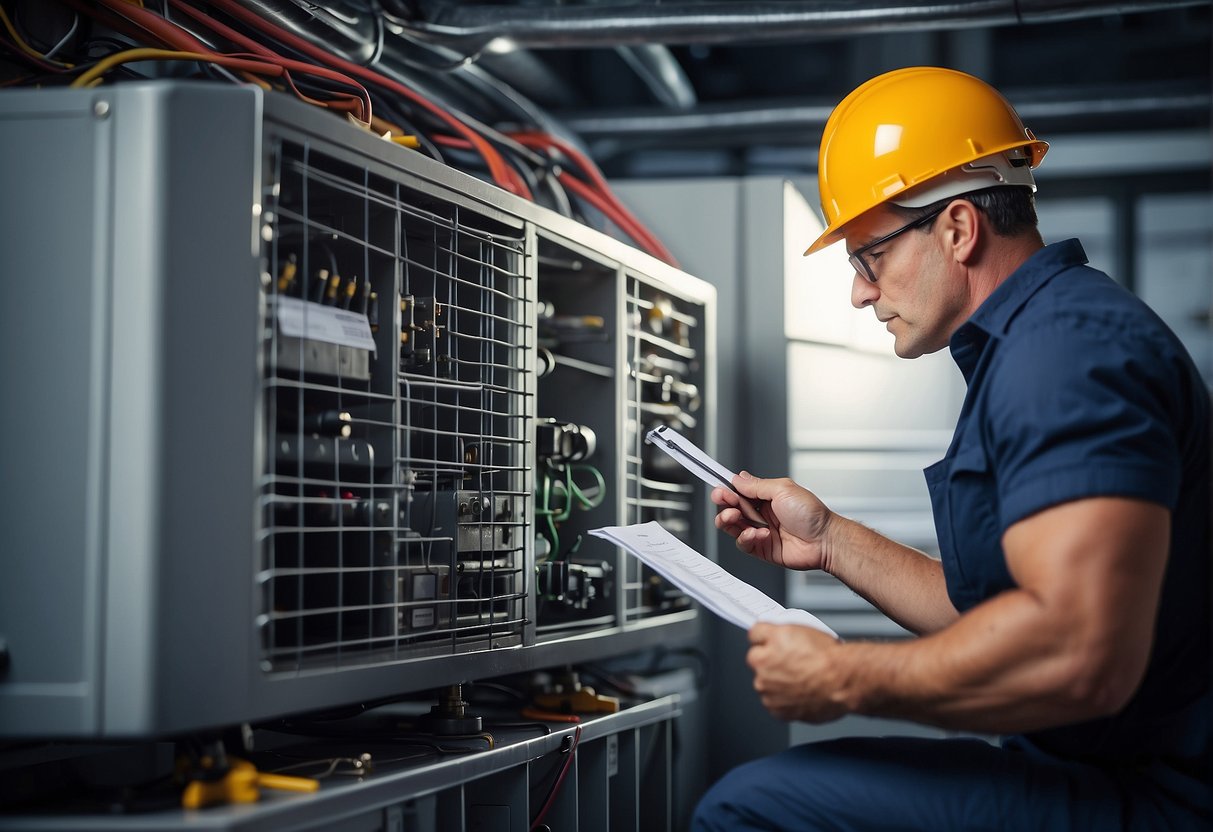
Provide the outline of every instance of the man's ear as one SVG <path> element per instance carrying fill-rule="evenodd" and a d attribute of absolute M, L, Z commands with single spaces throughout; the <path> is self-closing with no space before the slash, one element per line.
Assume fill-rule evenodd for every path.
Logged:
<path fill-rule="evenodd" d="M 941 215 L 948 245 L 955 261 L 968 266 L 977 255 L 984 236 L 984 229 L 981 222 L 981 215 L 977 208 L 965 199 L 955 199 L 947 206 Z"/>

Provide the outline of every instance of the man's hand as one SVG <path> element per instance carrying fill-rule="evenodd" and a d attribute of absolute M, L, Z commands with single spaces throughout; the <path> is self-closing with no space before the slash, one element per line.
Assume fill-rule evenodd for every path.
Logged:
<path fill-rule="evenodd" d="M 825 568 L 826 558 L 824 540 L 833 514 L 814 494 L 788 479 L 759 479 L 742 471 L 732 483 L 742 495 L 764 502 L 761 511 L 770 527 L 764 529 L 750 525 L 738 509 L 739 497 L 727 489 L 717 488 L 710 493 L 713 502 L 723 507 L 714 520 L 717 527 L 736 539 L 738 548 L 751 555 L 788 568 L 801 570 Z"/>
<path fill-rule="evenodd" d="M 741 495 L 759 501 L 767 529 L 751 525 L 737 508 L 740 498 L 728 488 L 714 488 L 710 497 L 721 508 L 714 521 L 717 528 L 735 538 L 738 550 L 781 567 L 800 570 L 820 569 L 836 577 L 905 628 L 918 634 L 935 631 L 955 620 L 958 613 L 948 597 L 940 562 L 831 511 L 820 499 L 788 478 L 760 480 L 743 471 L 734 478 L 733 485 Z"/>
<path fill-rule="evenodd" d="M 826 634 L 805 626 L 757 623 L 749 631 L 750 648 L 747 654 L 747 662 L 754 672 L 754 686 L 765 708 L 775 717 L 785 720 L 798 720 L 814 723 L 829 722 L 847 714 L 849 710 L 841 695 L 846 690 L 832 660 L 841 643 Z"/>

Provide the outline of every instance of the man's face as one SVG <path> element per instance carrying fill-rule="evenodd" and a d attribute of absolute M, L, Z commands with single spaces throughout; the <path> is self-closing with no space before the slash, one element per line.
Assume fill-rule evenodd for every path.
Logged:
<path fill-rule="evenodd" d="M 895 338 L 895 353 L 904 358 L 915 358 L 947 347 L 949 337 L 967 316 L 964 282 L 945 246 L 947 212 L 923 226 L 927 231 L 911 228 L 859 254 L 877 280 L 872 283 L 862 266 L 854 274 L 851 301 L 856 308 L 871 307 Z M 846 231 L 845 242 L 848 253 L 858 252 L 869 244 L 906 226 L 906 219 L 880 206 L 853 221 Z"/>

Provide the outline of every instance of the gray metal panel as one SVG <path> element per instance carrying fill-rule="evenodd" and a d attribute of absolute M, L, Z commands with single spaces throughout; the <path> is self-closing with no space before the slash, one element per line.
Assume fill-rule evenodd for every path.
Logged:
<path fill-rule="evenodd" d="M 636 731 L 628 731 L 617 734 L 617 745 L 616 768 L 612 775 L 608 759 L 610 818 L 610 832 L 635 832 L 639 829 L 640 815 L 639 764 L 639 745 Z"/>
<path fill-rule="evenodd" d="M 0 385 L 5 400 L 0 412 L 0 482 L 5 580 L 0 581 L 0 637 L 7 641 L 12 666 L 0 677 L 0 734 L 21 735 L 29 725 L 59 727 L 64 734 L 88 734 L 98 726 L 98 582 L 102 569 L 102 478 L 106 457 L 103 441 L 108 365 L 109 274 L 94 267 L 104 259 L 108 235 L 107 218 L 94 203 L 109 190 L 111 134 L 105 121 L 94 118 L 91 93 L 49 100 L 36 91 L 15 92 L 0 117 L 0 177 L 6 197 L 0 201 L 0 229 L 23 229 L 23 245 L 0 245 L 0 272 L 4 277 L 6 300 L 0 307 Z"/>
<path fill-rule="evenodd" d="M 41 316 L 13 303 L 4 306 L 4 385 L 15 401 L 37 402 L 39 411 L 4 427 L 3 499 L 21 580 L 7 581 L 0 617 L 15 658 L 13 670 L 0 686 L 0 731 L 6 734 L 129 735 L 232 720 L 246 700 L 237 675 L 215 671 L 247 656 L 254 422 L 257 268 L 253 252 L 258 116 L 251 90 L 145 85 L 57 94 L 10 93 L 5 99 L 4 159 L 18 161 L 3 178 L 30 198 L 3 226 L 21 231 L 20 243 L 0 247 L 5 275 L 28 275 Z M 38 343 L 41 361 L 16 361 Z M 36 715 L 26 710 L 26 695 L 39 704 Z M 4 420 L 18 419 L 19 409 L 4 408 Z M 224 175 L 197 163 L 212 159 Z M 59 709 L 64 692 L 75 705 Z"/>
<path fill-rule="evenodd" d="M 123 682 L 107 677 L 107 733 L 229 723 L 247 708 L 247 689 L 237 669 L 254 667 L 250 543 L 253 538 L 254 473 L 258 470 L 256 356 L 259 339 L 258 266 L 254 245 L 260 182 L 260 91 L 189 85 L 148 88 L 143 102 L 150 117 L 142 126 L 152 160 L 144 172 L 160 185 L 145 214 L 116 205 L 115 250 L 135 250 L 141 235 L 151 240 L 145 286 L 129 285 L 131 292 L 162 291 L 155 331 L 128 356 L 133 364 L 140 355 L 156 355 L 140 389 L 130 389 L 130 402 L 144 395 L 157 420 L 155 457 L 148 469 L 159 512 L 148 519 L 154 531 L 148 566 L 156 563 L 155 618 L 148 624 L 155 690 L 153 709 L 140 711 L 124 702 Z M 137 455 L 152 443 L 124 427 L 117 408 L 126 372 L 115 377 L 114 462 Z M 158 234 L 148 235 L 141 222 L 159 212 Z M 123 269 L 116 258 L 116 285 L 141 272 Z M 122 586 L 111 580 L 111 603 L 121 605 Z M 126 330 L 122 305 L 116 305 L 116 330 Z M 108 656 L 120 656 L 124 645 L 112 641 Z M 116 348 L 115 367 L 129 366 Z M 235 672 L 216 673 L 223 666 Z"/>
<path fill-rule="evenodd" d="M 610 818 L 608 759 L 613 748 L 617 749 L 617 741 L 609 737 L 595 741 L 582 740 L 577 754 L 576 767 L 579 796 L 577 828 L 579 832 L 607 832 Z"/>

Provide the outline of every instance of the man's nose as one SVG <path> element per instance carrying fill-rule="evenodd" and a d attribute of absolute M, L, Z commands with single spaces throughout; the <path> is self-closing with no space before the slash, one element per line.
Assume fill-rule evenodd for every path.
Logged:
<path fill-rule="evenodd" d="M 877 285 L 869 281 L 857 271 L 853 275 L 851 298 L 852 305 L 859 310 L 871 304 L 878 298 L 880 293 Z"/>

